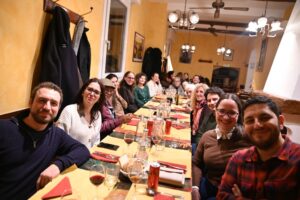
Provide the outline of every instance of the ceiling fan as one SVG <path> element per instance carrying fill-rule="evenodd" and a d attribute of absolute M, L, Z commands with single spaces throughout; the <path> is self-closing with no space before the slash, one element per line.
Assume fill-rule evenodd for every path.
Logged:
<path fill-rule="evenodd" d="M 220 14 L 220 9 L 229 10 L 246 11 L 250 10 L 249 9 L 248 7 L 225 7 L 225 3 L 220 0 L 216 0 L 212 3 L 212 7 L 192 7 L 189 9 L 216 9 L 214 14 L 214 18 L 219 18 Z"/>
<path fill-rule="evenodd" d="M 208 33 L 210 33 L 215 36 L 217 37 L 218 36 L 216 32 L 216 30 L 213 26 L 212 23 L 209 28 L 206 29 L 210 32 Z"/>

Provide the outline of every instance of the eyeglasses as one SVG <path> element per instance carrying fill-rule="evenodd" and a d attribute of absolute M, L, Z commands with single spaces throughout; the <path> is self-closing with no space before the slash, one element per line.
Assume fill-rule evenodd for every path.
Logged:
<path fill-rule="evenodd" d="M 126 77 L 129 79 L 134 80 L 134 77 Z"/>
<path fill-rule="evenodd" d="M 230 118 L 234 118 L 240 113 L 238 113 L 234 111 L 227 111 L 224 109 L 216 109 L 216 110 L 220 116 L 225 116 L 226 115 Z"/>
<path fill-rule="evenodd" d="M 90 87 L 87 87 L 86 89 L 89 93 L 93 93 L 97 95 L 100 95 L 101 91 L 96 90 Z"/>

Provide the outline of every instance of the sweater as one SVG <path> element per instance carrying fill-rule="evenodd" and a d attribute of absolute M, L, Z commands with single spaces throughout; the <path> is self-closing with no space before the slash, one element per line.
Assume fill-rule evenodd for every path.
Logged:
<path fill-rule="evenodd" d="M 192 159 L 192 167 L 193 185 L 199 186 L 200 181 L 202 176 L 205 176 L 213 185 L 217 187 L 221 182 L 221 178 L 225 170 L 227 163 L 229 159 L 236 151 L 249 147 L 250 145 L 241 134 L 236 129 L 233 133 L 230 139 L 217 139 L 217 134 L 215 130 L 211 130 L 205 133 L 201 138 L 197 147 L 197 149 Z"/>
<path fill-rule="evenodd" d="M 36 192 L 36 185 L 38 178 L 42 171 L 43 171 L 52 164 L 57 165 L 61 172 L 75 163 L 78 167 L 79 166 L 89 159 L 89 151 L 84 145 L 73 139 L 61 129 L 51 124 L 43 131 L 37 132 L 23 122 L 24 114 L 23 112 L 18 118 L 13 118 L 4 120 L 0 120 L 0 161 L 0 198 L 4 200 L 8 199 L 21 200 L 27 199 Z"/>
<path fill-rule="evenodd" d="M 78 111 L 78 105 L 76 104 L 73 104 L 66 106 L 62 112 L 57 122 L 58 122 L 58 126 L 71 136 L 73 138 L 85 145 L 88 148 L 90 148 L 96 144 L 99 144 L 100 140 L 100 132 L 102 123 L 102 119 L 100 111 L 98 111 L 97 116 L 97 117 L 93 123 L 91 124 L 90 125 L 84 117 L 84 116 L 80 115 Z"/>
<path fill-rule="evenodd" d="M 137 86 L 135 87 L 133 93 L 134 91 L 134 98 L 135 102 L 139 109 L 141 107 L 150 100 L 150 98 L 148 86 L 145 85 L 143 88 L 141 88 Z"/>
<path fill-rule="evenodd" d="M 101 108 L 102 119 L 101 136 L 101 140 L 103 139 L 113 131 L 117 126 L 121 125 L 123 121 L 122 118 L 118 117 L 115 115 L 113 107 L 110 105 L 108 101 L 105 101 L 105 102 Z"/>

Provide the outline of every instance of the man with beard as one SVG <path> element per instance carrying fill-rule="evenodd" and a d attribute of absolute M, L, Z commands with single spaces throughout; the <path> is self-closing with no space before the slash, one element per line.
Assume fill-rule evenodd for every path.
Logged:
<path fill-rule="evenodd" d="M 280 129 L 283 125 L 284 119 L 275 103 L 267 97 L 257 96 L 247 101 L 244 106 L 244 128 L 246 133 L 254 146 L 247 149 L 241 150 L 234 154 L 228 163 L 219 188 L 217 199 L 300 199 L 300 145 L 291 142 L 289 138 L 284 136 L 280 133 Z"/>
<path fill-rule="evenodd" d="M 79 165 L 83 164 L 89 158 L 89 151 L 84 145 L 73 139 L 61 129 L 57 127 L 52 123 L 57 114 L 62 101 L 62 90 L 56 85 L 50 82 L 46 82 L 40 84 L 34 88 L 30 97 L 29 110 L 22 113 L 19 116 L 4 120 L 0 120 L 0 195 L 1 199 L 27 199 L 39 189 L 43 187 L 54 178 L 60 174 L 63 170 L 74 164 Z"/>

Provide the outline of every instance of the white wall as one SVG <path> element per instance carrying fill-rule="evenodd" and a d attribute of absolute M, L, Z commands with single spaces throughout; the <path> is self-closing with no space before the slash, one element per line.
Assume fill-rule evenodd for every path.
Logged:
<path fill-rule="evenodd" d="M 273 95 L 296 100 L 300 100 L 300 64 L 299 60 L 300 54 L 300 0 L 297 0 L 288 23 L 285 31 L 279 46 L 276 54 L 268 77 L 263 91 Z"/>

